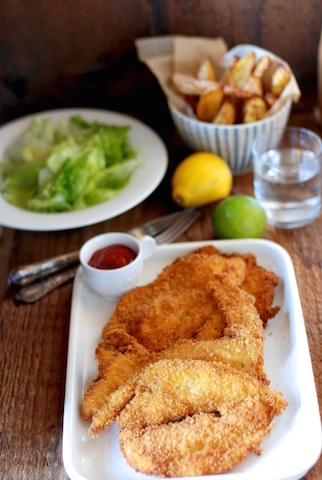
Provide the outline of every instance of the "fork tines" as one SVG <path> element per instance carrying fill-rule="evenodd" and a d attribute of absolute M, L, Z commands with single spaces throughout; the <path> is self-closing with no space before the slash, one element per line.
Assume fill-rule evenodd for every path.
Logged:
<path fill-rule="evenodd" d="M 169 226 L 169 227 L 159 234 L 155 236 L 155 239 L 158 244 L 169 243 L 173 241 L 190 227 L 197 219 L 200 215 L 199 211 L 192 209 L 186 209 L 182 211 L 180 217 L 179 215 L 173 224 Z"/>
<path fill-rule="evenodd" d="M 160 233 L 167 228 L 173 224 L 174 220 L 178 219 L 182 217 L 185 217 L 195 210 L 190 208 L 184 209 L 152 220 L 147 222 L 143 225 L 146 229 L 148 234 L 152 236 Z"/>

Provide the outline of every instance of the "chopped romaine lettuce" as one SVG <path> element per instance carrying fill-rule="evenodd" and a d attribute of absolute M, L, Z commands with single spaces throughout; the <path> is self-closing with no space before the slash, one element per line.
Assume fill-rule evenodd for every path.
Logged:
<path fill-rule="evenodd" d="M 135 170 L 139 167 L 140 163 L 139 157 L 130 144 L 128 135 L 130 127 L 126 126 L 105 125 L 95 121 L 90 123 L 78 116 L 63 121 L 57 126 L 50 118 L 44 119 L 34 118 L 27 129 L 20 136 L 14 144 L 5 151 L 0 167 L 2 195 L 10 202 L 24 209 L 39 212 L 58 212 L 80 210 L 100 203 L 113 197 L 126 186 Z"/>

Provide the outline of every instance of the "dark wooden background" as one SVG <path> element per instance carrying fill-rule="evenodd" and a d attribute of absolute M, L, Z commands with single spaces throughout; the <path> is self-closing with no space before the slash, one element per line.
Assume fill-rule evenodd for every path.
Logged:
<path fill-rule="evenodd" d="M 155 87 L 155 96 L 159 93 L 151 74 L 137 59 L 134 43 L 136 38 L 149 36 L 175 34 L 209 36 L 222 36 L 230 47 L 240 43 L 256 44 L 274 52 L 289 62 L 296 75 L 302 89 L 316 89 L 317 51 L 322 22 L 322 0 L 54 0 L 0 0 L 0 123 L 20 115 L 41 109 L 65 106 L 96 107 L 128 111 L 127 98 L 128 92 L 121 89 L 128 85 L 130 77 L 138 92 L 137 102 L 144 102 L 146 87 Z"/>

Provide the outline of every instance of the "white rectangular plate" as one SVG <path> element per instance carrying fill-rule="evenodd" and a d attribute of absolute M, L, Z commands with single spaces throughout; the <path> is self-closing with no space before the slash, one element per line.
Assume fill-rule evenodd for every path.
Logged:
<path fill-rule="evenodd" d="M 282 392 L 289 404 L 284 414 L 276 419 L 272 431 L 262 442 L 262 455 L 249 454 L 246 460 L 230 471 L 219 476 L 192 477 L 196 479 L 267 480 L 296 480 L 302 478 L 318 459 L 321 451 L 321 428 L 319 411 L 311 362 L 302 310 L 293 266 L 289 255 L 281 246 L 266 240 L 231 240 L 182 243 L 158 246 L 155 255 L 145 262 L 141 284 L 149 283 L 160 273 L 162 269 L 176 258 L 184 256 L 204 245 L 211 244 L 224 252 L 252 253 L 256 255 L 258 264 L 276 273 L 280 279 L 276 292 L 274 304 L 281 306 L 281 310 L 276 317 L 269 322 L 265 332 L 265 369 L 271 382 L 271 387 Z M 101 329 L 113 312 L 116 304 L 108 303 L 91 290 L 79 268 L 75 280 L 71 316 L 64 415 L 63 442 L 63 461 L 67 473 L 72 480 L 123 480 L 154 479 L 158 477 L 144 475 L 134 471 L 126 462 L 119 450 L 117 425 L 115 423 L 93 440 L 88 435 L 89 421 L 83 421 L 80 416 L 80 405 L 85 391 L 97 374 L 97 366 L 94 356 L 95 349 L 101 338 Z"/>

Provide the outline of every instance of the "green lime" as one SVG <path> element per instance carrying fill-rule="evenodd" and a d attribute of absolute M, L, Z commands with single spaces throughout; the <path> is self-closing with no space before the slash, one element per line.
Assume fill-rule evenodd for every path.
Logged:
<path fill-rule="evenodd" d="M 252 197 L 244 195 L 237 195 L 226 198 L 219 203 L 213 214 L 213 225 L 217 238 L 226 239 L 249 238 L 262 238 L 264 235 L 266 230 L 267 222 L 266 214 L 262 206 Z"/>

